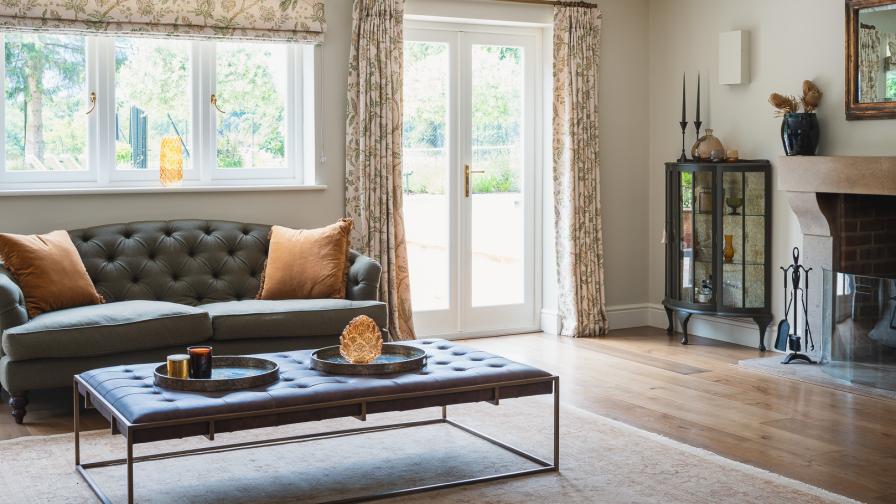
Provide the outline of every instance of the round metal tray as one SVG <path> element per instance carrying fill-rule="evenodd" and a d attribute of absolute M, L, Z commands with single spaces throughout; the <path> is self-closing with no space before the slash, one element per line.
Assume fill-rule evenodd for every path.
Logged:
<path fill-rule="evenodd" d="M 162 364 L 155 369 L 154 378 L 155 385 L 162 388 L 185 391 L 202 392 L 215 392 L 239 390 L 258 387 L 270 384 L 279 379 L 279 365 L 275 362 L 263 358 L 242 356 L 214 356 L 212 360 L 212 377 L 208 379 L 191 379 L 174 378 L 167 375 L 167 364 Z"/>
<path fill-rule="evenodd" d="M 331 374 L 352 375 L 368 375 L 391 374 L 420 370 L 425 365 L 426 355 L 424 350 L 414 346 L 384 343 L 382 349 L 382 354 L 369 364 L 352 364 L 339 354 L 339 346 L 326 347 L 313 352 L 311 356 L 311 368 Z"/>

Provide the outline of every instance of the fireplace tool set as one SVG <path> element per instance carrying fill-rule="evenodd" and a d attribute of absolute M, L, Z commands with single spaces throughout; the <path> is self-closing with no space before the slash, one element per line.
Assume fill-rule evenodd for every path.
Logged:
<path fill-rule="evenodd" d="M 780 268 L 783 272 L 786 304 L 784 318 L 778 323 L 775 349 L 786 352 L 789 346 L 790 352 L 782 363 L 788 364 L 796 360 L 800 360 L 810 363 L 816 363 L 809 356 L 802 353 L 803 349 L 802 338 L 798 335 L 799 327 L 799 313 L 802 312 L 803 316 L 802 320 L 808 351 L 814 351 L 815 347 L 808 320 L 808 299 L 809 273 L 813 268 L 806 269 L 800 262 L 800 249 L 794 246 L 793 253 L 793 263 L 786 268 Z M 792 312 L 792 327 L 788 318 Z M 788 275 L 790 279 L 790 288 L 788 284 Z"/>

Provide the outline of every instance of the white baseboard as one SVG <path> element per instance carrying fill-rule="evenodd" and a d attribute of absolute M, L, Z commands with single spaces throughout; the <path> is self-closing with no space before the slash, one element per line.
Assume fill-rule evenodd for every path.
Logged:
<path fill-rule="evenodd" d="M 693 315 L 688 326 L 689 334 L 723 341 L 745 346 L 758 348 L 759 340 L 759 332 L 757 324 L 751 319 L 737 318 L 727 318 L 698 315 Z M 663 305 L 650 304 L 649 326 L 666 329 L 668 325 L 668 320 Z M 772 344 L 773 328 L 771 324 L 766 331 L 765 343 L 769 348 Z M 677 317 L 675 323 L 677 332 L 682 329 Z"/>
<path fill-rule="evenodd" d="M 542 309 L 540 316 L 540 325 L 543 332 L 554 335 L 559 334 L 560 320 L 559 314 L 556 310 L 546 309 Z"/>
<path fill-rule="evenodd" d="M 689 334 L 719 340 L 750 347 L 758 347 L 759 334 L 757 325 L 750 319 L 717 317 L 698 315 L 693 315 L 689 323 Z M 611 306 L 607 308 L 610 330 L 647 326 L 666 329 L 668 324 L 668 320 L 663 306 L 658 304 L 643 303 L 639 304 Z M 541 331 L 550 334 L 558 334 L 560 323 L 559 315 L 556 310 L 544 309 L 541 313 Z M 772 344 L 773 329 L 771 325 L 766 332 L 766 344 L 769 348 Z M 676 331 L 682 330 L 676 318 Z"/>
<path fill-rule="evenodd" d="M 607 311 L 610 330 L 622 329 L 636 327 L 641 327 L 649 325 L 650 309 L 650 305 L 645 303 L 643 304 L 621 305 L 607 307 Z"/>
<path fill-rule="evenodd" d="M 609 320 L 609 325 L 611 330 L 652 325 L 650 322 L 651 304 L 643 303 L 645 304 L 622 305 L 612 306 L 607 308 L 607 312 Z M 545 309 L 541 311 L 541 330 L 546 333 L 551 334 L 558 334 L 560 325 L 559 313 L 555 310 Z"/>

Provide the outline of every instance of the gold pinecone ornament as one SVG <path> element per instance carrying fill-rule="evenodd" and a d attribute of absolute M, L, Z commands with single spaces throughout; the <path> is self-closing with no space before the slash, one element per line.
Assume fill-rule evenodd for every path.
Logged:
<path fill-rule="evenodd" d="M 371 362 L 382 353 L 383 338 L 380 330 L 374 320 L 365 315 L 360 315 L 351 320 L 340 336 L 340 354 L 352 364 L 367 364 Z"/>

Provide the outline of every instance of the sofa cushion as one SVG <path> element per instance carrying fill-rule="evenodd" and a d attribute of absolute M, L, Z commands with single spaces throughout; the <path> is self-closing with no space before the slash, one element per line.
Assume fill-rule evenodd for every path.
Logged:
<path fill-rule="evenodd" d="M 271 232 L 269 253 L 257 299 L 264 300 L 316 299 L 330 298 L 335 299 L 345 299 L 346 283 L 347 259 L 349 248 L 349 237 L 352 227 L 352 219 L 343 218 L 336 223 L 319 229 L 299 230 L 273 225 Z"/>
<path fill-rule="evenodd" d="M 2 336 L 3 351 L 12 360 L 55 358 L 88 357 L 158 348 L 177 345 L 189 345 L 209 340 L 211 336 L 211 323 L 207 313 L 198 308 L 166 302 L 150 301 L 127 301 L 67 309 L 42 314 L 22 325 L 6 330 Z"/>
<path fill-rule="evenodd" d="M 386 308 L 384 303 L 376 301 L 353 301 L 342 299 L 320 299 L 316 300 L 249 300 L 208 304 L 202 306 L 211 316 L 213 328 L 213 340 L 230 340 L 252 338 L 268 338 L 334 335 L 339 335 L 351 319 L 359 315 L 366 315 L 374 319 L 380 327 L 386 327 Z"/>
<path fill-rule="evenodd" d="M 61 309 L 91 305 L 102 303 L 103 299 L 97 292 L 74 245 L 66 231 L 54 231 L 43 235 L 30 235 L 0 234 L 0 255 L 6 268 L 12 275 L 24 293 L 27 311 L 30 317 L 35 317 L 43 313 Z"/>

